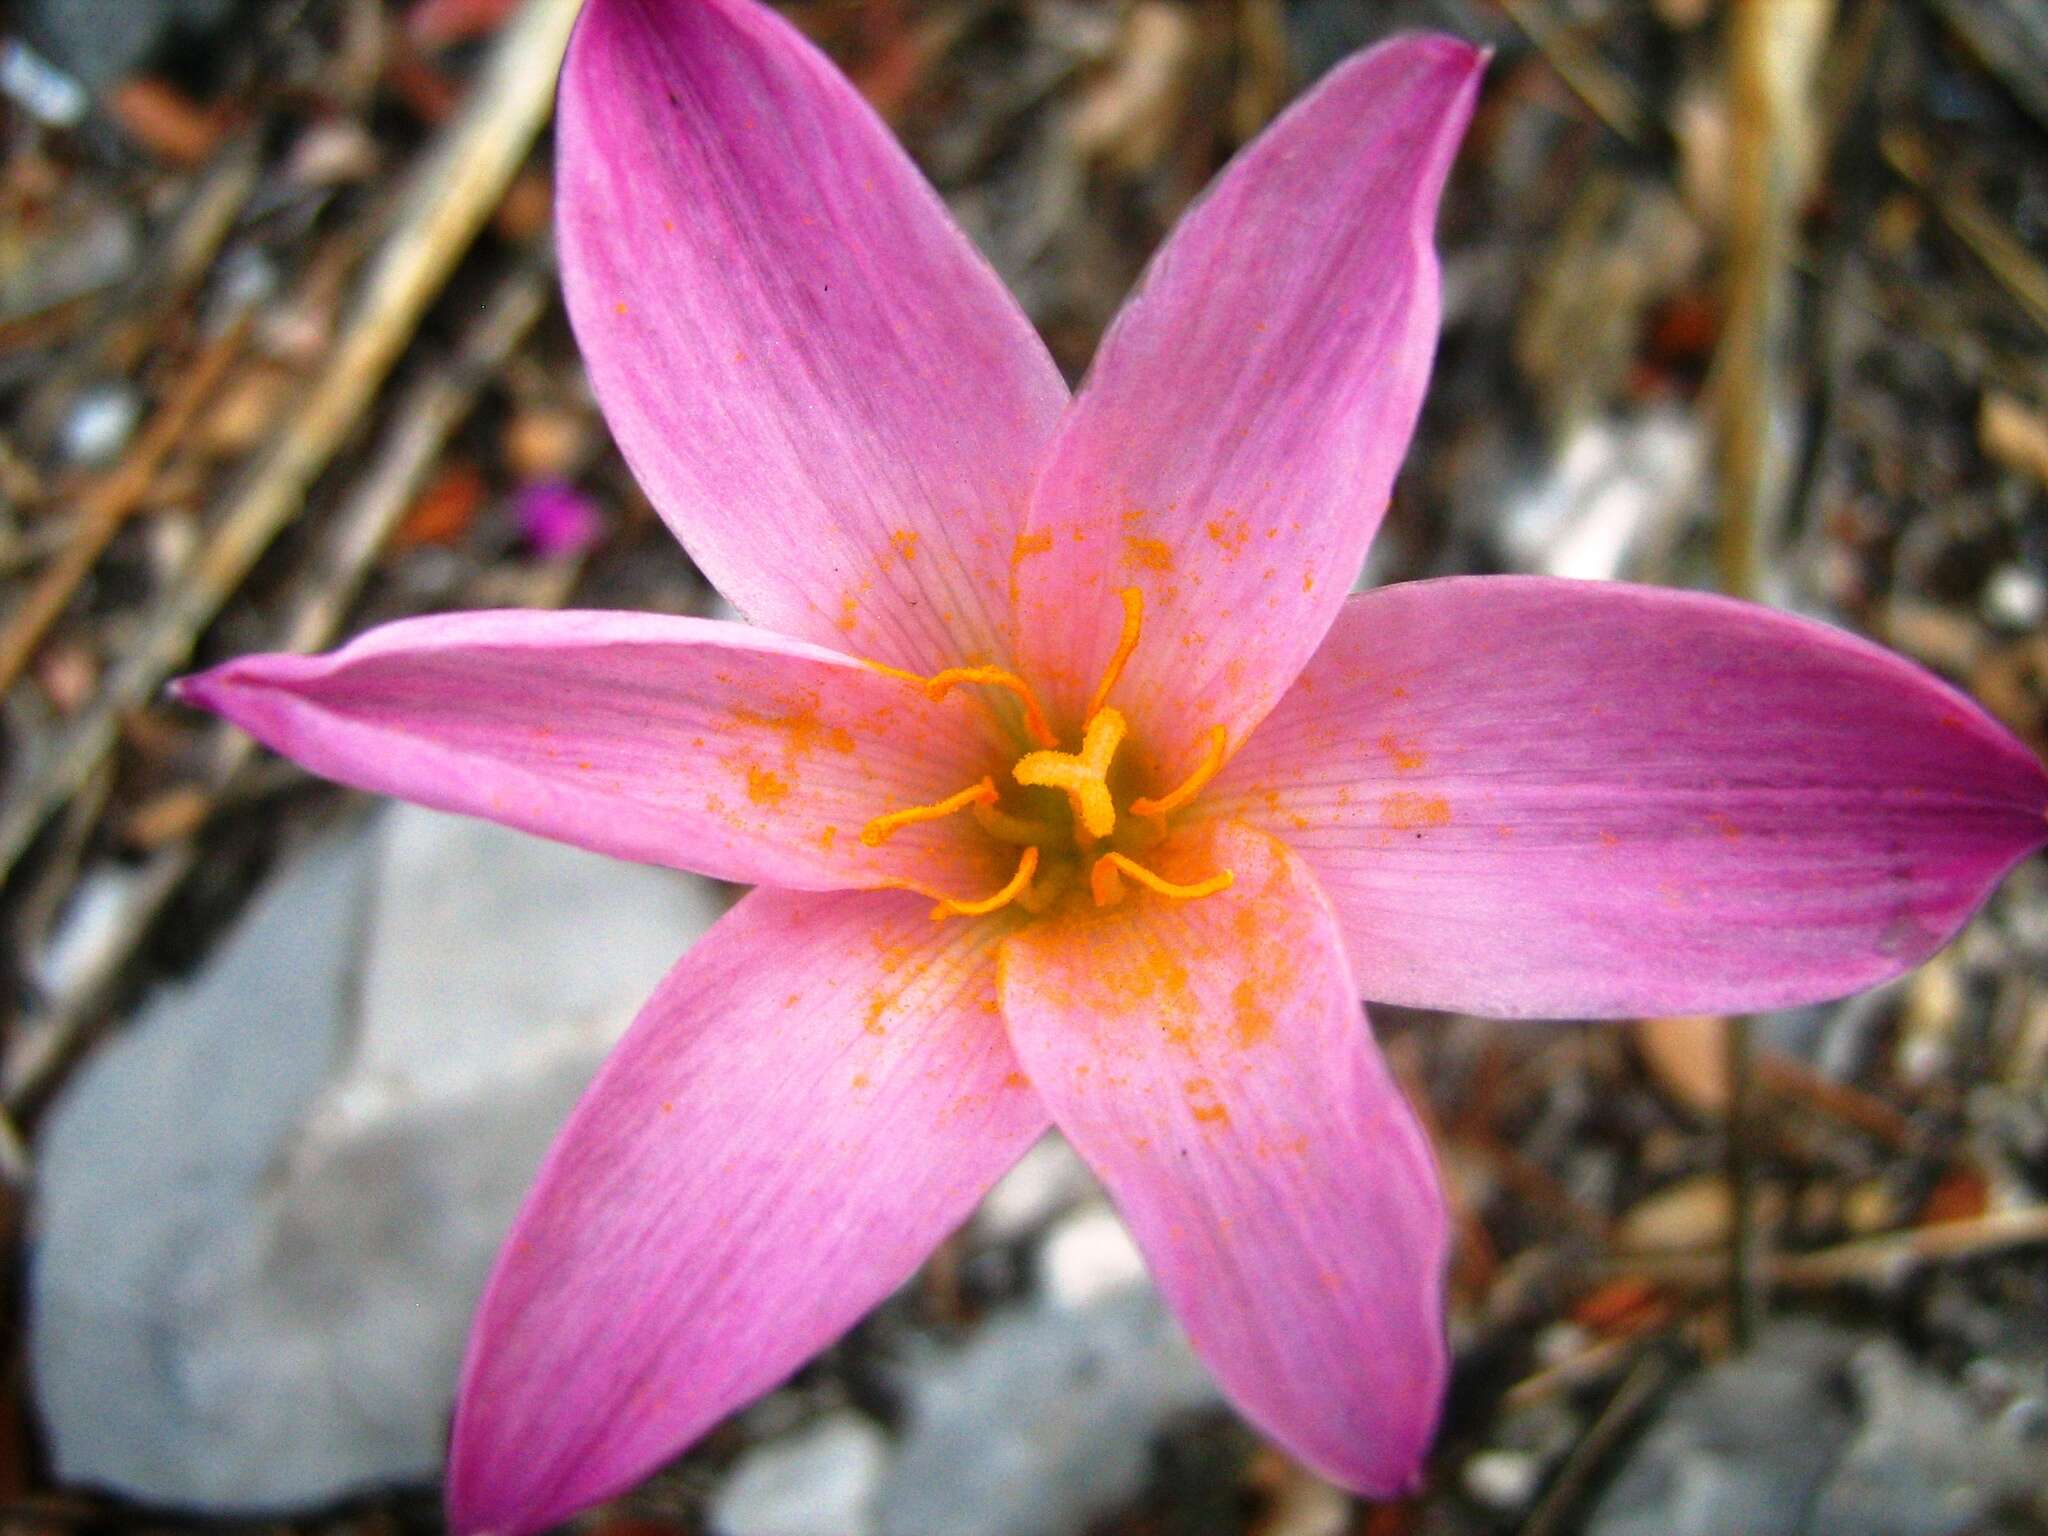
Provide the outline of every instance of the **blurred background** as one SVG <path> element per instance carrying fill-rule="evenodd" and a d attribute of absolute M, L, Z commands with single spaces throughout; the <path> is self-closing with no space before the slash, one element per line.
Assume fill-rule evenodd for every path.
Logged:
<path fill-rule="evenodd" d="M 369 808 L 162 698 L 168 676 L 246 650 L 325 647 L 375 622 L 430 610 L 515 604 L 721 611 L 625 473 L 591 401 L 555 292 L 546 116 L 572 0 L 13 0 L 0 24 L 0 876 L 0 1229 L 0 1530 L 427 1531 L 461 1335 L 492 1250 L 553 1127 L 650 985 L 731 893 L 402 807 Z M 1368 579 L 1504 570 L 1738 587 L 1876 637 L 1962 684 L 2038 750 L 2048 714 L 2048 16 L 2038 0 L 831 0 L 788 7 L 890 121 L 1076 378 L 1156 242 L 1232 151 L 1345 52 L 1404 26 L 1443 27 L 1498 50 L 1442 217 L 1447 319 L 1434 387 Z M 765 1536 L 1913 1535 L 2048 1531 L 2048 867 L 2035 858 L 1933 964 L 1883 992 L 1755 1022 L 1748 1068 L 1731 1079 L 1721 1020 L 1532 1028 L 1377 1008 L 1374 1021 L 1433 1130 L 1456 1208 L 1453 1397 L 1424 1488 L 1400 1505 L 1357 1505 L 1260 1445 L 1193 1365 L 1096 1187 L 1057 1140 L 1039 1146 L 913 1284 L 804 1373 L 582 1529 Z M 1751 1286 L 1730 1291 L 1730 1250 L 1745 1231 Z"/>

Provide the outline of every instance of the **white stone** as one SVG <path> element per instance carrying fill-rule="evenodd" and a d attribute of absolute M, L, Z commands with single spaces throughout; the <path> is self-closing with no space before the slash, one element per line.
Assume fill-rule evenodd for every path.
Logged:
<path fill-rule="evenodd" d="M 323 1502 L 355 1488 L 435 1477 L 467 1322 L 490 1261 L 545 1146 L 608 1047 L 667 968 L 724 905 L 717 888 L 666 872 L 620 864 L 492 826 L 396 806 L 367 834 L 350 834 L 303 859 L 262 894 L 198 979 L 159 998 L 70 1085 L 41 1135 L 29 1337 L 38 1399 L 60 1481 L 106 1486 L 154 1503 L 241 1514 Z"/>
<path fill-rule="evenodd" d="M 1040 1139 L 985 1196 L 975 1216 L 975 1236 L 989 1243 L 1011 1242 L 1035 1233 L 1060 1214 L 1100 1194 L 1100 1188 L 1082 1160 L 1060 1134 L 1053 1132 Z"/>
<path fill-rule="evenodd" d="M 710 1501 L 710 1527 L 717 1536 L 869 1536 L 877 1529 L 873 1504 L 888 1464 L 888 1443 L 882 1431 L 866 1418 L 849 1410 L 831 1414 L 789 1435 L 749 1450 Z"/>
<path fill-rule="evenodd" d="M 1153 1291 L 1131 1289 L 1079 1310 L 1040 1305 L 991 1319 L 962 1349 L 920 1352 L 906 1369 L 909 1419 L 904 1442 L 878 1498 L 882 1536 L 1069 1536 L 1133 1500 L 1144 1487 L 1156 1438 L 1174 1417 L 1217 1402 L 1216 1390 Z"/>
<path fill-rule="evenodd" d="M 2032 572 L 2018 565 L 2007 565 L 1998 569 L 1987 582 L 1984 594 L 1984 604 L 1988 615 L 1996 622 L 2017 630 L 2030 630 L 2039 626 L 2048 614 L 2048 584 Z"/>
<path fill-rule="evenodd" d="M 31 957 L 30 978 L 46 997 L 63 998 L 99 967 L 128 928 L 131 903 L 143 880 L 133 867 L 107 863 L 80 881 L 45 944 Z"/>
<path fill-rule="evenodd" d="M 1048 1299 L 1057 1306 L 1077 1308 L 1146 1282 L 1147 1274 L 1142 1255 L 1121 1219 L 1105 1204 L 1095 1204 L 1063 1219 L 1049 1234 L 1039 1259 L 1039 1280 Z"/>
<path fill-rule="evenodd" d="M 84 392 L 73 406 L 60 431 L 60 449 L 67 460 L 75 464 L 100 465 L 110 463 L 128 443 L 139 420 L 142 402 L 134 387 L 122 380 L 98 385 Z"/>
<path fill-rule="evenodd" d="M 1486 1507 L 1508 1513 L 1519 1512 L 1531 1503 L 1540 1484 L 1542 1467 L 1539 1458 L 1525 1451 L 1489 1450 L 1474 1454 L 1464 1464 L 1461 1479 L 1468 1494 Z"/>
<path fill-rule="evenodd" d="M 1629 418 L 1590 421 L 1573 432 L 1544 477 L 1511 496 L 1501 528 L 1506 550 L 1518 568 L 1564 578 L 1609 579 L 1627 574 L 1668 544 L 1700 495 L 1703 443 L 1697 423 L 1684 413 L 1660 407 Z"/>

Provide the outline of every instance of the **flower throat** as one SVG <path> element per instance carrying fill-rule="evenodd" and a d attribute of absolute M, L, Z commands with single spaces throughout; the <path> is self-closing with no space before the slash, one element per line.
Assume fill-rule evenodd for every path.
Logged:
<path fill-rule="evenodd" d="M 916 684 L 934 701 L 958 685 L 971 684 L 1009 692 L 1020 707 L 1025 734 L 1037 747 L 1019 757 L 1009 772 L 1017 788 L 1006 795 L 991 775 L 935 803 L 901 809 L 876 817 L 861 830 L 861 842 L 874 848 L 908 825 L 969 813 L 991 839 L 1021 849 L 1014 874 L 1002 887 L 984 898 L 965 900 L 903 880 L 895 884 L 934 898 L 933 919 L 981 915 L 1015 904 L 1035 913 L 1047 910 L 1074 884 L 1084 866 L 1095 906 L 1110 907 L 1123 899 L 1125 878 L 1164 898 L 1187 901 L 1227 889 L 1235 877 L 1228 869 L 1186 885 L 1166 879 L 1133 857 L 1164 841 L 1169 816 L 1190 804 L 1224 764 L 1228 735 L 1221 724 L 1207 732 L 1203 758 L 1194 771 L 1168 794 L 1132 797 L 1119 811 L 1117 753 L 1129 730 L 1123 714 L 1105 703 L 1141 638 L 1143 598 L 1137 587 L 1119 592 L 1124 614 L 1117 647 L 1091 698 L 1077 751 L 1064 750 L 1030 685 L 1015 672 L 992 667 L 954 668 L 927 677 L 872 662 L 877 669 Z"/>

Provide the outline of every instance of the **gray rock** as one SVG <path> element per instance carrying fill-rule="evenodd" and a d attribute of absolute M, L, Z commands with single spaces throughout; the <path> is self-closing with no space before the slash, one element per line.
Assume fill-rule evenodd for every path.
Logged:
<path fill-rule="evenodd" d="M 1153 1442 L 1170 1418 L 1217 1401 L 1216 1390 L 1150 1287 L 1120 1292 L 1086 1307 L 1038 1306 L 991 1321 L 962 1349 L 932 1353 L 907 1372 L 910 1423 L 901 1453 L 879 1495 L 880 1530 L 887 1536 L 1071 1536 L 1143 1491 Z"/>
<path fill-rule="evenodd" d="M 1914 1364 L 1896 1342 L 1790 1321 L 1766 1331 L 1749 1356 L 1715 1366 L 1675 1393 L 1593 1513 L 1588 1536 L 1958 1536 L 1980 1528 L 1988 1512 L 2004 1502 L 2048 1497 L 2048 1471 L 2021 1423 L 1980 1413 L 1966 1393 Z"/>
<path fill-rule="evenodd" d="M 192 1373 L 191 1334 L 212 1329 L 229 1250 L 247 1231 L 244 1209 L 329 1073 L 348 1026 L 346 991 L 366 919 L 374 846 L 351 836 L 316 850 L 261 896 L 200 981 L 162 996 L 127 1036 L 88 1063 L 55 1107 L 38 1144 L 38 1232 L 30 1276 L 30 1349 L 38 1400 L 59 1479 L 99 1483 L 147 1496 L 207 1498 L 219 1484 L 260 1477 L 268 1448 L 213 1442 L 212 1425 L 241 1419 L 239 1404 L 220 1401 L 207 1372 Z"/>
<path fill-rule="evenodd" d="M 94 91 L 145 64 L 174 34 L 198 40 L 222 26 L 237 8 L 235 0 L 24 0 L 16 22 L 33 43 Z"/>
<path fill-rule="evenodd" d="M 1588 1536 L 1797 1536 L 1812 1502 L 1838 1460 L 1852 1433 L 1848 1414 L 1829 1384 L 1849 1346 L 1836 1331 L 1787 1322 L 1768 1330 L 1748 1356 L 1713 1367 L 1677 1391 L 1599 1502 L 1587 1526 Z"/>
<path fill-rule="evenodd" d="M 2030 1484 L 2048 1493 L 2048 1468 L 2009 1422 L 1982 1423 L 1965 1394 L 1920 1368 L 1890 1339 L 1876 1338 L 1860 1346 L 1847 1365 L 1859 1419 L 1855 1437 L 1820 1494 L 1807 1529 L 1810 1536 L 1957 1536 L 1976 1529 L 1994 1503 L 2026 1496 Z"/>
<path fill-rule="evenodd" d="M 851 1411 L 839 1411 L 745 1454 L 710 1502 L 709 1523 L 716 1536 L 871 1536 L 875 1530 L 874 1501 L 888 1463 L 888 1444 L 881 1430 L 868 1419 Z"/>
<path fill-rule="evenodd" d="M 113 1488 L 144 1500 L 223 1513 L 310 1505 L 356 1488 L 435 1476 L 467 1321 L 491 1257 L 546 1144 L 607 1047 L 660 976 L 723 904 L 711 886 L 403 806 L 305 857 L 264 893 L 196 982 L 161 997 L 78 1077 L 51 1114 L 40 1143 L 29 1340 L 39 1403 L 59 1479 Z"/>

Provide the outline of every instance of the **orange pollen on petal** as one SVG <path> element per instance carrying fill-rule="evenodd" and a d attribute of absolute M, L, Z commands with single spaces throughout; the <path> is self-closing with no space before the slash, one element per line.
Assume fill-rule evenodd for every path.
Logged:
<path fill-rule="evenodd" d="M 911 807 L 874 818 L 861 830 L 860 841 L 868 847 L 878 847 L 903 826 L 946 818 L 970 807 L 994 805 L 998 797 L 992 778 L 984 776 L 978 783 L 933 804 Z"/>
<path fill-rule="evenodd" d="M 1024 848 L 1015 873 L 1005 885 L 988 897 L 972 901 L 965 901 L 939 895 L 930 916 L 935 921 L 955 916 L 978 916 L 995 912 L 1026 894 L 1039 863 L 1039 850 L 1034 846 Z"/>
<path fill-rule="evenodd" d="M 1157 798 L 1141 797 L 1131 802 L 1129 809 L 1133 814 L 1145 817 L 1162 818 L 1188 805 L 1224 766 L 1229 734 L 1224 726 L 1216 725 L 1207 734 L 1207 743 L 1203 760 L 1182 783 L 1166 795 Z"/>
<path fill-rule="evenodd" d="M 1096 906 L 1107 907 L 1116 904 L 1123 894 L 1121 876 L 1128 876 L 1156 894 L 1175 900 L 1189 900 L 1216 894 L 1230 887 L 1234 882 L 1234 873 L 1226 869 L 1199 882 L 1184 884 L 1169 881 L 1120 853 L 1111 852 L 1101 856 L 1091 869 L 1090 886 Z"/>
<path fill-rule="evenodd" d="M 942 700 L 954 686 L 965 683 L 1001 688 L 1012 692 L 1022 705 L 1027 733 L 1042 749 L 1058 746 L 1058 738 L 1049 725 L 1037 697 L 1027 682 L 1018 674 L 999 668 L 983 666 L 947 669 L 920 680 L 928 696 L 935 701 Z"/>
<path fill-rule="evenodd" d="M 1121 632 L 1115 651 L 1090 701 L 1085 718 L 1092 719 L 1102 709 L 1139 641 L 1142 627 L 1143 605 L 1142 593 L 1137 587 L 1126 587 L 1118 594 L 1124 610 Z"/>
<path fill-rule="evenodd" d="M 1088 724 L 1079 754 L 1050 750 L 1033 752 L 1019 759 L 1012 771 L 1018 784 L 1059 789 L 1068 792 L 1079 827 L 1092 837 L 1104 837 L 1114 830 L 1116 815 L 1114 802 L 1107 784 L 1107 773 L 1115 753 L 1127 732 L 1127 723 L 1119 711 L 1106 708 L 1098 711 Z"/>

